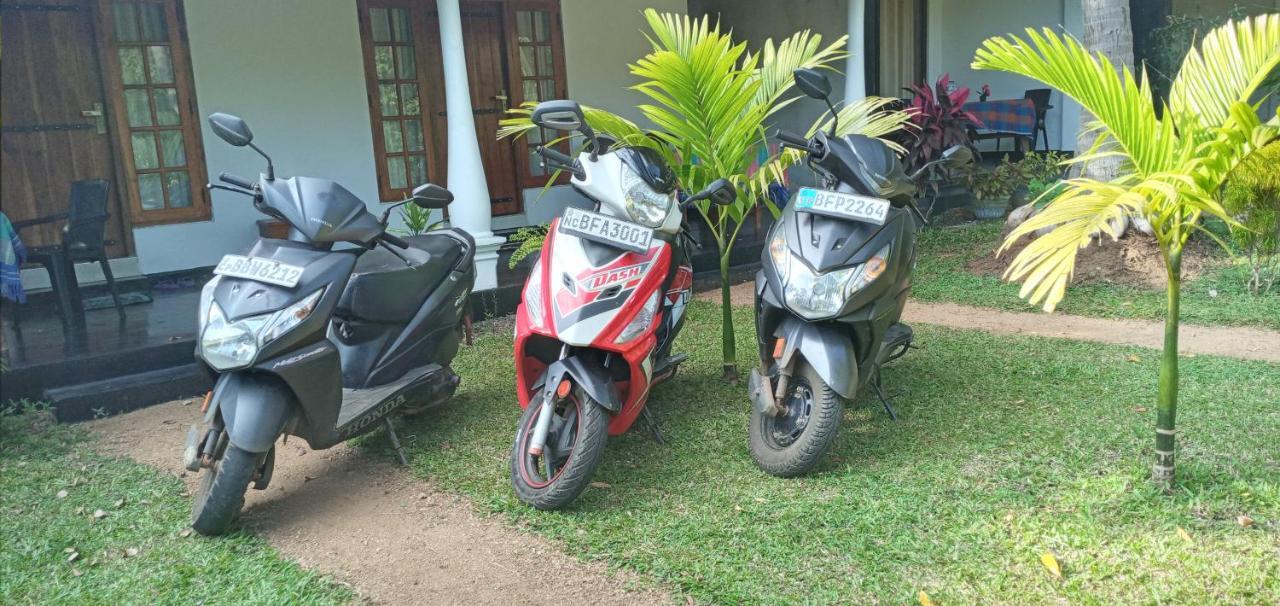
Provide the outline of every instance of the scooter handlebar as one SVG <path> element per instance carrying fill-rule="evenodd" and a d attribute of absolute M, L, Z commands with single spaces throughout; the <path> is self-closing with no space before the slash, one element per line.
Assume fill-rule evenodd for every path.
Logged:
<path fill-rule="evenodd" d="M 246 179 L 224 171 L 219 176 L 220 181 L 246 189 L 252 190 L 254 187 L 254 183 Z"/>
<path fill-rule="evenodd" d="M 381 240 L 398 247 L 402 249 L 407 249 L 411 246 L 407 242 L 397 236 L 388 232 L 384 232 L 381 237 Z"/>

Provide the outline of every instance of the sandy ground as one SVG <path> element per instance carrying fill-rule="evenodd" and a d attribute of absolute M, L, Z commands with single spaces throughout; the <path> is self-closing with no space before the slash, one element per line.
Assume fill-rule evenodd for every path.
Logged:
<path fill-rule="evenodd" d="M 1159 322 L 1094 318 L 1061 314 L 1009 312 L 944 303 L 928 303 L 912 300 L 907 304 L 903 320 L 908 323 L 934 324 L 957 328 L 985 330 L 1005 334 L 1020 334 L 1146 347 L 1158 349 L 1163 346 L 1163 324 Z M 1180 354 L 1211 355 L 1242 359 L 1280 362 L 1280 332 L 1259 328 L 1237 327 L 1205 327 L 1182 324 L 1180 328 L 1179 341 Z M 753 305 L 754 281 L 733 286 L 731 294 L 734 305 Z M 705 300 L 718 300 L 719 291 L 709 291 L 698 295 Z"/>
<path fill-rule="evenodd" d="M 273 481 L 266 491 L 248 490 L 243 524 L 303 566 L 329 574 L 350 586 L 369 602 L 391 604 L 639 604 L 672 603 L 671 597 L 656 591 L 635 591 L 636 577 L 573 559 L 549 542 L 477 515 L 467 500 L 444 493 L 388 461 L 342 445 L 326 451 L 310 451 L 300 439 L 279 447 Z M 198 402 L 175 401 L 89 424 L 99 438 L 99 448 L 107 454 L 126 456 L 181 477 L 193 491 L 196 477 L 180 468 L 181 453 L 188 425 L 198 417 Z"/>

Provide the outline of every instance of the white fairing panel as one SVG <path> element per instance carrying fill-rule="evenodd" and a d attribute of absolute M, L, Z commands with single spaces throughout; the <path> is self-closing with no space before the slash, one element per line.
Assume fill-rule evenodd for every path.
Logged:
<path fill-rule="evenodd" d="M 593 266 L 583 250 L 583 240 L 573 235 L 557 231 L 553 234 L 554 240 L 548 279 L 551 298 L 552 318 L 558 338 L 565 343 L 574 346 L 590 346 L 617 319 L 622 307 L 636 293 L 638 285 L 651 270 L 665 242 L 655 239 L 646 253 L 625 252 L 599 266 Z"/>

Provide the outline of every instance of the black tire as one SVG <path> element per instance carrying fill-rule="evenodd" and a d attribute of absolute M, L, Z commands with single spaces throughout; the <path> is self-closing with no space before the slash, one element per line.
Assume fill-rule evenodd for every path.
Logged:
<path fill-rule="evenodd" d="M 247 452 L 229 444 L 223 457 L 215 462 L 213 466 L 204 470 L 195 497 L 192 515 L 192 527 L 203 536 L 223 535 L 238 516 L 243 505 L 245 492 L 262 460 L 262 455 Z"/>
<path fill-rule="evenodd" d="M 560 509 L 574 501 L 589 484 L 596 468 L 603 456 L 607 439 L 608 415 L 605 409 L 580 390 L 567 398 L 553 411 L 563 424 L 557 429 L 554 425 L 547 439 L 547 449 L 541 457 L 528 456 L 527 449 L 531 431 L 541 409 L 540 400 L 532 401 L 521 417 L 514 440 L 511 458 L 511 481 L 517 496 L 521 501 L 540 510 Z M 548 460 L 558 461 L 548 470 L 545 466 Z M 561 433 L 570 429 L 570 434 Z"/>
<path fill-rule="evenodd" d="M 807 473 L 819 463 L 834 443 L 843 414 L 844 402 L 820 377 L 813 367 L 803 360 L 798 361 L 783 403 L 788 412 L 785 416 L 769 417 L 752 408 L 749 431 L 749 446 L 756 464 L 766 472 L 779 477 L 793 477 Z M 803 426 L 798 426 L 803 418 Z"/>

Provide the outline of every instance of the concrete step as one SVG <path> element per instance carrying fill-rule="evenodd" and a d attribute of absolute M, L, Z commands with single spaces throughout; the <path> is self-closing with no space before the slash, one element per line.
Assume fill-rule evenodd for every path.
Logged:
<path fill-rule="evenodd" d="M 42 398 L 53 406 L 56 418 L 61 422 L 74 422 L 88 420 L 101 416 L 108 416 L 179 398 L 200 395 L 212 388 L 211 380 L 197 363 L 185 364 L 60 387 L 45 390 Z"/>

